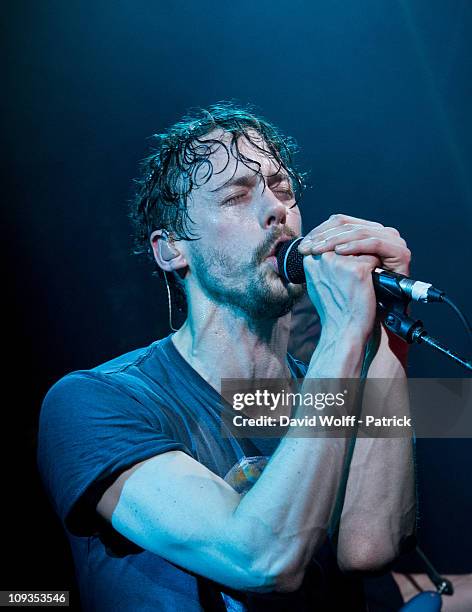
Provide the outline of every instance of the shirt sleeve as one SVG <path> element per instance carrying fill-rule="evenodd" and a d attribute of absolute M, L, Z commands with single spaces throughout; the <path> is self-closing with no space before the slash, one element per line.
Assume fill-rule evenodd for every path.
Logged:
<path fill-rule="evenodd" d="M 107 380 L 106 376 L 83 371 L 66 375 L 50 389 L 44 400 L 40 415 L 38 449 L 38 464 L 42 479 L 56 511 L 68 530 L 75 535 L 91 535 L 97 532 L 99 524 L 96 505 L 105 491 L 122 472 L 139 462 L 172 450 L 180 450 L 191 454 L 184 444 L 178 440 L 174 430 L 165 416 L 169 411 L 162 410 L 163 417 L 159 419 L 159 405 L 154 407 L 152 420 L 139 400 L 139 395 L 125 390 Z"/>

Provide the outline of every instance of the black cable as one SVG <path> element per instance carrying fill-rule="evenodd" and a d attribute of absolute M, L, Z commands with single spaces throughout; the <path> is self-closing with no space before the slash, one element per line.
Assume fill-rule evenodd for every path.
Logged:
<path fill-rule="evenodd" d="M 441 595 L 454 595 L 454 588 L 452 582 L 446 578 L 440 575 L 422 550 L 417 545 L 416 551 L 424 563 L 426 567 L 426 572 L 428 576 L 431 581 L 436 587 Z"/>
<path fill-rule="evenodd" d="M 442 295 L 440 300 L 452 308 L 459 318 L 463 324 L 467 331 L 469 339 L 472 344 L 472 329 L 470 324 L 466 317 L 454 302 L 449 298 L 445 295 Z"/>

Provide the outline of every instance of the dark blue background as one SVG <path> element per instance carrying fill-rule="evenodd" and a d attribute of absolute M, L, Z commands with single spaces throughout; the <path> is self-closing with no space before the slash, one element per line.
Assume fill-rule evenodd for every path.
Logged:
<path fill-rule="evenodd" d="M 52 382 L 71 369 L 88 367 L 168 333 L 166 296 L 147 264 L 132 256 L 131 232 L 126 216 L 131 182 L 146 151 L 147 137 L 176 121 L 187 108 L 231 98 L 257 105 L 261 113 L 297 139 L 301 148 L 299 163 L 310 171 L 311 186 L 302 203 L 306 231 L 334 212 L 344 212 L 398 227 L 413 249 L 413 275 L 447 290 L 457 303 L 470 312 L 469 274 L 472 220 L 472 48 L 472 4 L 467 0 L 376 0 L 282 1 L 194 2 L 22 0 L 3 6 L 4 81 L 4 142 L 1 152 L 4 169 L 4 209 L 10 229 L 4 234 L 7 297 L 14 310 L 4 325 L 10 362 L 23 379 L 11 411 L 21 434 L 12 437 L 7 474 L 11 476 L 5 522 L 9 526 L 9 575 L 2 588 L 55 588 L 72 584 L 61 533 L 43 496 L 34 469 L 35 430 L 41 398 Z M 471 538 L 468 519 L 472 514 L 469 471 L 472 444 L 468 441 L 420 442 L 418 460 L 420 482 L 420 542 L 443 572 L 470 571 Z M 462 353 L 471 352 L 460 325 L 444 305 L 416 307 L 431 332 Z M 412 349 L 411 374 L 418 376 L 462 376 L 462 370 L 422 346 Z M 51 552 L 47 566 L 43 561 L 46 548 Z"/>

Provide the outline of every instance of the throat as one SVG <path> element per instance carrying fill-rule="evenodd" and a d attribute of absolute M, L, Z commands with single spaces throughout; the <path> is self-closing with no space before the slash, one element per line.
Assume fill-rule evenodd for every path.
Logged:
<path fill-rule="evenodd" d="M 188 321 L 171 337 L 176 348 L 184 359 L 213 387 L 220 393 L 221 387 L 221 378 L 232 378 L 250 379 L 259 378 L 283 378 L 290 377 L 290 371 L 286 360 L 290 318 L 290 314 L 277 320 L 275 328 L 270 336 L 261 337 L 242 326 L 233 326 L 229 329 L 219 326 L 212 326 L 212 329 L 193 329 Z"/>

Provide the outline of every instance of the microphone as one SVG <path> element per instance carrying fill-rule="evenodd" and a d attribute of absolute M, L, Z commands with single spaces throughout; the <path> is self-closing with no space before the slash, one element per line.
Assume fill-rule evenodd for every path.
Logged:
<path fill-rule="evenodd" d="M 420 302 L 442 302 L 445 292 L 435 288 L 429 283 L 415 280 L 403 275 L 380 268 L 376 268 L 372 273 L 374 288 L 378 299 L 387 297 L 413 300 Z M 304 256 L 298 252 L 298 245 L 304 238 L 300 237 L 293 240 L 279 243 L 276 253 L 279 275 L 290 283 L 301 284 L 306 282 L 303 262 Z"/>

